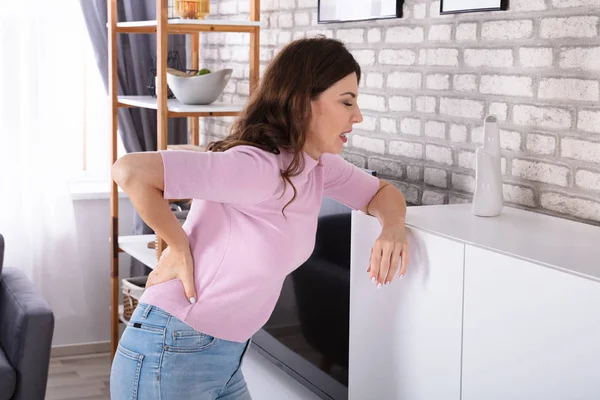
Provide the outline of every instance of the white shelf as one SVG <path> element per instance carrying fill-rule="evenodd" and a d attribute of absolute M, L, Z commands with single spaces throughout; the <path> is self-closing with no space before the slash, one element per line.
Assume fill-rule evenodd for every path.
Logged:
<path fill-rule="evenodd" d="M 260 21 L 244 21 L 222 20 L 214 20 L 206 19 L 202 20 L 188 19 L 169 19 L 167 24 L 172 25 L 205 26 L 236 26 L 247 27 L 260 26 Z M 148 20 L 146 21 L 117 22 L 117 27 L 122 28 L 151 27 L 157 27 L 157 20 Z"/>
<path fill-rule="evenodd" d="M 155 234 L 148 234 L 145 235 L 119 236 L 119 248 L 142 263 L 150 268 L 154 268 L 157 262 L 155 250 L 154 248 L 148 248 L 147 244 L 155 240 Z"/>
<path fill-rule="evenodd" d="M 242 111 L 244 107 L 243 105 L 236 105 L 220 103 L 213 103 L 209 105 L 186 105 L 181 103 L 176 99 L 167 99 L 168 109 L 171 112 L 185 114 L 197 114 L 220 113 L 238 113 Z M 119 103 L 131 106 L 152 109 L 157 109 L 157 98 L 150 96 L 118 96 Z"/>

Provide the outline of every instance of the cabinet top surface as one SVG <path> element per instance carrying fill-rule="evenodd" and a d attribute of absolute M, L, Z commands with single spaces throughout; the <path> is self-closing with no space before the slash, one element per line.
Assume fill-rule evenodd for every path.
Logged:
<path fill-rule="evenodd" d="M 600 227 L 505 206 L 498 217 L 478 217 L 472 214 L 470 204 L 457 204 L 453 205 L 425 206 L 408 207 L 406 225 L 469 244 L 576 274 L 594 280 L 600 281 Z"/>

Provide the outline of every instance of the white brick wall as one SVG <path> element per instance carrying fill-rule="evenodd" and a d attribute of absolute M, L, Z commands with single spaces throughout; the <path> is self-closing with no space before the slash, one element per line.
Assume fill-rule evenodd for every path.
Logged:
<path fill-rule="evenodd" d="M 442 188 L 447 188 L 448 184 L 447 179 L 447 171 L 440 169 L 429 167 L 425 167 L 424 172 L 424 181 L 426 184 Z"/>
<path fill-rule="evenodd" d="M 477 31 L 478 23 L 462 23 L 457 26 L 456 35 L 456 40 L 460 42 L 461 41 L 477 41 Z"/>
<path fill-rule="evenodd" d="M 566 69 L 579 69 L 600 71 L 600 47 L 592 47 L 588 48 L 580 47 L 566 47 L 561 49 L 559 67 Z"/>
<path fill-rule="evenodd" d="M 422 80 L 421 73 L 403 72 L 396 72 L 389 73 L 387 81 L 387 88 L 404 89 L 420 89 L 422 85 Z"/>
<path fill-rule="evenodd" d="M 386 111 L 385 98 L 386 97 L 367 94 L 362 94 L 364 95 L 359 96 L 358 101 L 359 107 L 363 110 L 382 111 Z"/>
<path fill-rule="evenodd" d="M 513 176 L 524 178 L 532 181 L 536 181 L 561 186 L 567 186 L 569 182 L 569 169 L 566 167 L 556 165 L 542 162 L 536 162 L 527 160 L 515 159 L 512 163 L 512 172 Z"/>
<path fill-rule="evenodd" d="M 541 99 L 577 100 L 582 101 L 598 101 L 599 97 L 599 90 L 598 81 L 594 80 L 568 79 L 560 78 L 541 79 L 538 96 Z"/>
<path fill-rule="evenodd" d="M 372 138 L 363 136 L 356 134 L 352 135 L 352 142 L 353 146 L 362 149 L 366 150 L 370 152 L 381 154 L 385 154 L 385 141 L 381 139 Z"/>
<path fill-rule="evenodd" d="M 424 57 L 420 57 L 420 64 L 425 64 L 431 66 L 458 66 L 458 57 L 459 53 L 457 49 L 449 48 L 438 48 L 436 49 L 430 49 L 422 50 Z"/>
<path fill-rule="evenodd" d="M 451 40 L 452 30 L 452 25 L 448 25 L 434 25 L 429 28 L 428 37 L 428 41 L 447 41 Z"/>
<path fill-rule="evenodd" d="M 552 66 L 553 58 L 553 52 L 552 48 L 538 48 L 524 47 L 519 49 L 519 58 L 522 66 L 531 68 L 548 67 Z"/>
<path fill-rule="evenodd" d="M 453 82 L 453 88 L 455 91 L 466 92 L 473 92 L 477 90 L 477 75 L 473 74 L 458 74 L 454 75 Z"/>
<path fill-rule="evenodd" d="M 482 119 L 483 117 L 484 104 L 482 101 L 468 100 L 456 98 L 447 98 L 443 97 L 440 101 L 440 114 L 451 116 L 478 119 Z"/>
<path fill-rule="evenodd" d="M 561 153 L 562 157 L 569 158 L 576 160 L 590 162 L 594 163 L 600 166 L 600 141 L 592 142 L 590 141 L 572 138 L 563 138 L 561 141 Z"/>
<path fill-rule="evenodd" d="M 436 90 L 448 90 L 450 86 L 449 82 L 450 76 L 449 74 L 431 74 L 426 77 L 426 85 L 427 89 Z"/>
<path fill-rule="evenodd" d="M 546 10 L 547 8 L 546 4 L 546 0 L 511 0 L 510 5 L 510 10 L 517 11 L 533 11 Z"/>
<path fill-rule="evenodd" d="M 451 178 L 453 188 L 459 191 L 467 192 L 469 193 L 473 193 L 475 188 L 475 178 L 472 176 L 454 172 Z"/>
<path fill-rule="evenodd" d="M 600 192 L 600 173 L 592 171 L 584 170 L 578 170 L 575 177 L 576 181 L 576 185 L 580 187 L 589 189 Z"/>
<path fill-rule="evenodd" d="M 556 138 L 553 136 L 533 133 L 527 134 L 527 150 L 534 154 L 547 155 L 554 155 L 556 152 Z"/>
<path fill-rule="evenodd" d="M 488 109 L 488 113 L 494 115 L 498 118 L 499 121 L 506 121 L 508 112 L 508 106 L 506 103 L 492 102 L 489 107 Z"/>
<path fill-rule="evenodd" d="M 452 150 L 450 147 L 446 147 L 432 144 L 427 144 L 425 154 L 426 152 L 426 160 L 442 164 L 451 165 L 453 164 L 452 155 Z"/>
<path fill-rule="evenodd" d="M 453 142 L 457 142 L 462 143 L 466 142 L 467 136 L 467 126 L 458 124 L 452 124 L 450 128 L 450 138 Z"/>
<path fill-rule="evenodd" d="M 370 157 L 368 161 L 369 168 L 376 171 L 379 175 L 392 176 L 399 178 L 402 178 L 404 175 L 404 164 L 395 160 L 388 159 L 379 157 Z"/>
<path fill-rule="evenodd" d="M 433 205 L 446 204 L 448 195 L 447 194 L 425 189 L 423 192 L 421 203 L 424 205 Z"/>
<path fill-rule="evenodd" d="M 394 155 L 411 158 L 421 159 L 423 155 L 423 145 L 420 143 L 400 141 L 389 141 L 389 154 Z"/>
<path fill-rule="evenodd" d="M 565 109 L 542 106 L 544 107 L 525 105 L 519 105 L 521 104 L 513 106 L 513 115 L 514 123 L 518 125 L 528 125 L 542 128 L 561 129 L 566 129 L 570 128 L 572 119 L 569 111 Z"/>
<path fill-rule="evenodd" d="M 388 102 L 390 111 L 396 111 L 394 112 L 405 111 L 412 111 L 412 98 L 404 96 L 390 96 Z"/>
<path fill-rule="evenodd" d="M 523 76 L 513 76 L 491 75 L 485 75 L 481 77 L 480 92 L 486 94 L 533 97 L 533 80 L 531 77 Z"/>
<path fill-rule="evenodd" d="M 531 36 L 533 32 L 533 20 L 517 20 L 515 21 L 487 21 L 482 23 L 481 33 L 482 39 L 493 40 L 510 40 L 527 38 Z"/>
<path fill-rule="evenodd" d="M 535 207 L 534 192 L 531 188 L 513 185 L 511 184 L 503 184 L 503 190 L 504 198 L 506 202 L 514 203 L 530 207 Z"/>
<path fill-rule="evenodd" d="M 578 125 L 578 129 L 585 131 L 596 133 L 600 133 L 600 111 L 583 110 L 579 112 Z"/>
<path fill-rule="evenodd" d="M 418 96 L 416 99 L 416 110 L 417 112 L 428 113 L 434 113 L 436 108 L 437 103 L 437 99 L 435 97 L 429 96 Z"/>
<path fill-rule="evenodd" d="M 404 118 L 401 120 L 400 127 L 400 132 L 409 135 L 415 135 L 417 136 L 421 134 L 421 120 L 413 118 Z"/>
<path fill-rule="evenodd" d="M 541 38 L 590 38 L 598 36 L 597 26 L 599 18 L 596 16 L 575 16 L 577 17 L 557 18 L 546 18 L 541 21 L 540 32 Z"/>
<path fill-rule="evenodd" d="M 464 49 L 464 61 L 466 66 L 475 68 L 480 67 L 511 67 L 514 63 L 513 53 L 511 49 Z"/>
<path fill-rule="evenodd" d="M 381 41 L 382 31 L 382 30 L 377 28 L 373 28 L 368 30 L 367 35 L 367 42 L 370 43 L 377 43 Z"/>
<path fill-rule="evenodd" d="M 385 133 L 397 133 L 397 120 L 392 118 L 381 118 L 380 121 L 380 130 Z"/>
<path fill-rule="evenodd" d="M 379 63 L 385 65 L 415 65 L 417 58 L 415 51 L 411 50 L 382 49 L 379 53 Z"/>
<path fill-rule="evenodd" d="M 557 8 L 574 7 L 591 6 L 596 8 L 600 7 L 600 0 L 552 0 L 552 5 Z"/>
<path fill-rule="evenodd" d="M 425 124 L 425 135 L 431 137 L 441 139 L 445 139 L 446 124 L 444 122 L 436 121 L 427 121 Z"/>
<path fill-rule="evenodd" d="M 424 27 L 404 27 L 402 26 L 398 27 L 390 26 L 386 31 L 385 38 L 385 42 L 390 43 L 420 43 L 424 41 Z"/>
<path fill-rule="evenodd" d="M 320 34 L 342 40 L 361 65 L 363 75 L 358 103 L 364 113 L 364 121 L 356 126 L 343 157 L 356 164 L 374 169 L 404 192 L 408 202 L 420 204 L 469 203 L 475 186 L 474 151 L 482 142 L 483 117 L 496 114 L 500 122 L 505 202 L 516 207 L 541 208 L 552 214 L 600 224 L 600 0 L 510 0 L 509 11 L 439 16 L 439 0 L 404 0 L 405 17 L 400 19 L 317 25 L 316 0 L 261 0 L 261 72 L 278 51 L 291 40 Z M 249 34 L 202 34 L 201 57 L 209 68 L 234 67 L 234 74 L 221 99 L 225 102 L 246 101 L 249 92 L 247 67 Z M 227 0 L 212 8 L 226 18 L 247 19 L 248 0 Z M 212 139 L 226 135 L 232 121 L 224 118 L 203 119 L 202 130 Z"/>

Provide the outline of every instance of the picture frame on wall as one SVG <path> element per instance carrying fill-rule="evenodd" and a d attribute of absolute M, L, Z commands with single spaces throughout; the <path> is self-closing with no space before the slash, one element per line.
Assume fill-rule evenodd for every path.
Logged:
<path fill-rule="evenodd" d="M 508 0 L 440 0 L 440 14 L 446 14 L 463 13 L 474 12 L 495 11 L 508 10 Z"/>
<path fill-rule="evenodd" d="M 335 23 L 381 19 L 402 18 L 402 9 L 404 0 L 318 0 L 318 23 Z"/>

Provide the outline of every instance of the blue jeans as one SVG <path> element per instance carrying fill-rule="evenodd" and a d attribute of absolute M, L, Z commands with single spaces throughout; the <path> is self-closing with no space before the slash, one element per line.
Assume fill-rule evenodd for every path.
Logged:
<path fill-rule="evenodd" d="M 251 400 L 241 368 L 242 360 L 250 344 L 250 340 L 244 343 L 221 340 L 197 331 L 160 308 L 140 303 L 136 308 L 122 336 L 111 368 L 110 391 L 112 400 L 164 400 L 179 399 L 210 400 Z"/>

